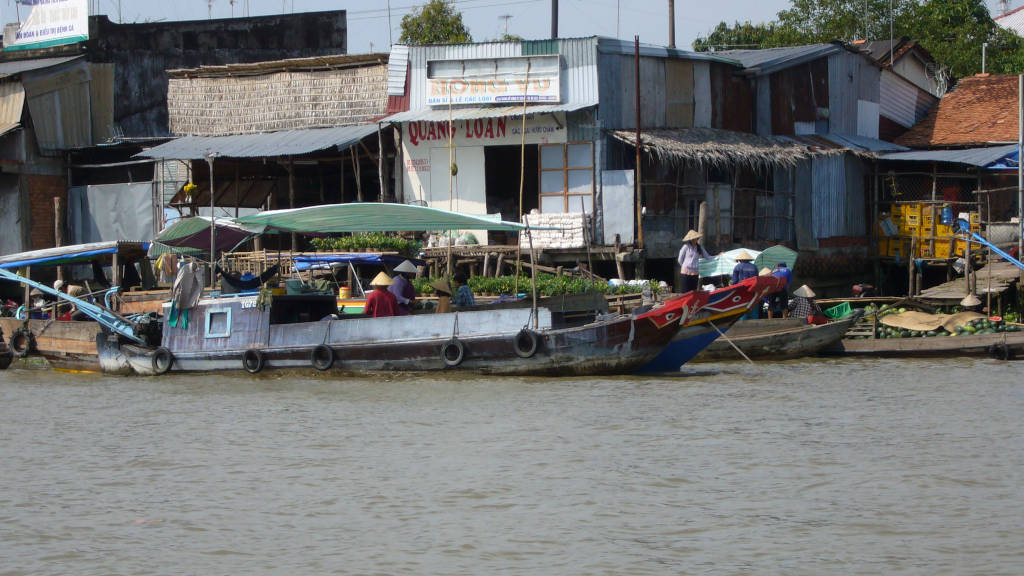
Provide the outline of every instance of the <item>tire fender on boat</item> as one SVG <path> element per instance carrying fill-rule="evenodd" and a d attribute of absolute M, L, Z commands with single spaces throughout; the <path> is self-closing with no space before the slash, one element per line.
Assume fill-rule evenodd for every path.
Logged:
<path fill-rule="evenodd" d="M 153 370 L 155 374 L 160 375 L 164 374 L 169 371 L 173 363 L 173 354 L 165 347 L 158 347 L 154 352 L 151 361 Z"/>
<path fill-rule="evenodd" d="M 518 332 L 514 338 L 514 348 L 517 355 L 522 358 L 530 358 L 537 352 L 539 340 L 536 332 L 524 328 Z"/>
<path fill-rule="evenodd" d="M 36 348 L 36 342 L 34 334 L 29 330 L 25 328 L 18 328 L 10 335 L 9 346 L 15 357 L 21 358 L 26 356 Z"/>
<path fill-rule="evenodd" d="M 459 339 L 453 337 L 448 341 L 442 345 L 440 353 L 441 358 L 446 367 L 455 367 L 462 363 L 465 356 L 465 347 Z"/>
<path fill-rule="evenodd" d="M 329 369 L 333 366 L 335 359 L 335 351 L 329 346 L 322 344 L 312 349 L 310 357 L 312 366 L 319 371 L 325 371 Z"/>
<path fill-rule="evenodd" d="M 243 369 L 252 374 L 260 372 L 263 368 L 265 364 L 265 356 L 262 351 L 254 349 L 248 349 L 243 353 L 242 360 Z"/>

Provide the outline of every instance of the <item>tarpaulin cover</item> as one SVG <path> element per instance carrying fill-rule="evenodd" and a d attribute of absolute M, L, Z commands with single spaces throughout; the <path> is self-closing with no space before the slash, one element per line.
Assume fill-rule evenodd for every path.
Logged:
<path fill-rule="evenodd" d="M 98 256 L 117 253 L 122 254 L 129 259 L 136 259 L 144 257 L 149 246 L 149 242 L 99 242 L 94 243 L 45 249 L 4 256 L 0 261 L 0 268 L 11 269 L 27 266 L 36 266 L 41 265 L 54 266 L 89 261 Z"/>
<path fill-rule="evenodd" d="M 503 221 L 483 215 L 462 214 L 433 208 L 412 205 L 385 203 L 350 203 L 268 211 L 235 219 L 238 223 L 248 226 L 262 225 L 284 231 L 302 233 L 382 232 L 397 231 L 493 230 L 498 231 L 522 231 L 526 227 L 519 223 Z"/>
<path fill-rule="evenodd" d="M 293 257 L 294 269 L 298 271 L 303 271 L 311 269 L 322 269 L 338 263 L 346 264 L 351 263 L 356 265 L 365 264 L 386 265 L 394 267 L 409 259 L 414 265 L 419 266 L 425 265 L 424 261 L 393 255 L 362 253 L 347 253 L 345 254 L 329 254 L 309 256 L 305 255 Z"/>
<path fill-rule="evenodd" d="M 153 239 L 154 232 L 153 217 L 153 182 L 144 182 L 73 187 L 69 190 L 68 219 L 73 243 L 82 243 L 123 240 L 127 239 L 148 241 Z"/>
<path fill-rule="evenodd" d="M 197 216 L 177 219 L 157 234 L 155 240 L 164 245 L 174 247 L 186 247 L 209 251 L 211 239 L 210 231 L 211 219 L 205 216 Z M 243 226 L 237 223 L 231 218 L 214 218 L 216 251 L 220 252 L 231 250 L 249 237 L 262 233 L 266 227 L 260 226 Z"/>

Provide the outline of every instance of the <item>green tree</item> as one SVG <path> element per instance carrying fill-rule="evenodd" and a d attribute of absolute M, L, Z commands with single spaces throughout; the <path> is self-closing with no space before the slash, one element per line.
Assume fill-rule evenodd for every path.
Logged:
<path fill-rule="evenodd" d="M 693 43 L 693 50 L 700 52 L 715 50 L 744 49 L 756 49 L 772 47 L 776 45 L 774 41 L 777 27 L 775 23 L 764 23 L 754 24 L 749 21 L 741 23 L 737 21 L 731 26 L 722 20 L 706 37 L 698 37 Z"/>
<path fill-rule="evenodd" d="M 983 0 L 894 0 L 892 14 L 892 33 L 895 38 L 906 36 L 915 40 L 955 77 L 963 77 L 980 72 L 982 45 L 988 42 L 986 72 L 1012 74 L 1024 72 L 1024 39 L 1000 28 L 994 23 Z M 698 38 L 694 43 L 694 50 L 706 50 L 710 47 L 748 45 L 761 48 L 809 44 L 837 40 L 848 41 L 866 37 L 873 40 L 889 38 L 890 32 L 889 0 L 791 0 L 790 8 L 779 12 L 777 21 L 761 24 L 735 23 L 732 27 L 722 22 L 704 38 Z"/>
<path fill-rule="evenodd" d="M 431 0 L 424 5 L 402 18 L 401 25 L 402 33 L 398 42 L 405 44 L 455 44 L 472 42 L 472 38 L 467 27 L 463 24 L 462 15 L 454 7 L 449 0 Z"/>

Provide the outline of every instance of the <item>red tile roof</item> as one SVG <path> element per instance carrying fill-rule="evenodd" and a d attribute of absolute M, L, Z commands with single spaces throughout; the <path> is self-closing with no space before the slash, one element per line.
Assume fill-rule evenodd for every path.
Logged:
<path fill-rule="evenodd" d="M 961 79 L 954 90 L 947 94 L 929 112 L 925 118 L 896 140 L 898 144 L 914 148 L 967 146 L 1014 142 L 1018 140 L 1018 77 L 1014 75 L 979 75 Z"/>

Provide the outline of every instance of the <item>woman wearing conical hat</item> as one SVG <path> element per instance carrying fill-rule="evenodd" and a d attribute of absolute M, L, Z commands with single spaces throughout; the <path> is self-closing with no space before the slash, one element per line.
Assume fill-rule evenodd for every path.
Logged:
<path fill-rule="evenodd" d="M 790 302 L 788 306 L 791 317 L 800 318 L 808 318 L 821 316 L 822 312 L 815 299 L 815 293 L 805 284 L 793 292 L 794 297 Z"/>
<path fill-rule="evenodd" d="M 691 229 L 682 239 L 683 243 L 677 258 L 679 264 L 682 283 L 681 288 L 681 293 L 685 293 L 695 290 L 699 288 L 699 258 L 712 258 L 698 242 L 701 237 L 701 234 Z"/>
<path fill-rule="evenodd" d="M 395 275 L 392 280 L 392 284 L 387 290 L 396 296 L 397 304 L 397 315 L 409 315 L 415 305 L 415 289 L 408 279 L 414 276 L 418 272 L 416 267 L 410 260 L 405 260 L 393 269 Z"/>
<path fill-rule="evenodd" d="M 391 279 L 385 272 L 381 272 L 369 283 L 374 290 L 368 295 L 364 310 L 364 314 L 373 318 L 395 316 L 397 313 L 397 301 L 394 295 L 388 291 L 388 287 L 393 283 Z"/>

